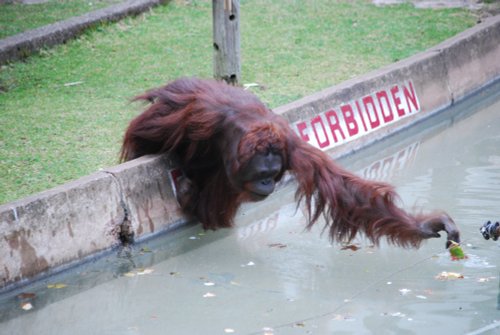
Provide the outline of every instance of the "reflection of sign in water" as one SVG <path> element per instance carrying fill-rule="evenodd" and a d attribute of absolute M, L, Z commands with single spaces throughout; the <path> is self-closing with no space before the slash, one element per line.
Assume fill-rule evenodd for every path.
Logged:
<path fill-rule="evenodd" d="M 395 85 L 387 89 L 383 89 L 355 100 L 341 104 L 317 115 L 311 119 L 294 123 L 293 127 L 301 138 L 305 141 L 320 149 L 326 150 L 364 135 L 420 111 L 420 105 L 415 91 L 412 82 L 410 81 L 405 84 Z"/>
<path fill-rule="evenodd" d="M 377 180 L 388 180 L 395 173 L 402 170 L 411 165 L 416 158 L 420 142 L 416 142 L 391 155 L 376 161 L 361 170 L 357 171 L 358 175 L 366 179 Z"/>
<path fill-rule="evenodd" d="M 252 224 L 242 227 L 238 228 L 238 239 L 243 240 L 256 235 L 264 234 L 272 231 L 276 229 L 278 225 L 278 218 L 279 220 L 280 211 L 278 210 L 264 219 L 252 223 Z"/>

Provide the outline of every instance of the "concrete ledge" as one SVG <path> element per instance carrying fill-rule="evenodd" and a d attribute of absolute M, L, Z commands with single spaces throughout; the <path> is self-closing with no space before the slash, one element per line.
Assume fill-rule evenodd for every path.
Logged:
<path fill-rule="evenodd" d="M 0 206 L 0 229 L 3 237 L 0 241 L 0 258 L 2 262 L 0 269 L 0 287 L 12 282 L 16 282 L 31 278 L 40 273 L 117 244 L 118 227 L 124 216 L 124 210 L 120 203 L 120 189 L 110 174 L 99 172 L 58 187 L 24 199 Z"/>
<path fill-rule="evenodd" d="M 27 198 L 0 206 L 0 230 L 5 238 L 0 239 L 0 289 L 6 290 L 15 285 L 48 273 L 52 270 L 119 244 L 119 237 L 124 227 L 130 227 L 137 238 L 142 239 L 187 221 L 181 215 L 173 195 L 168 171 L 176 165 L 166 157 L 150 156 L 122 164 Z M 464 98 L 500 77 L 500 16 L 491 19 L 427 51 L 405 60 L 317 93 L 282 107 L 276 108 L 276 112 L 283 114 L 292 124 L 317 118 L 320 114 L 379 91 L 403 83 L 411 83 L 418 97 L 418 113 L 411 114 L 340 145 L 333 152 L 335 156 L 340 156 L 382 139 L 411 126 Z"/>
<path fill-rule="evenodd" d="M 168 2 L 168 0 L 131 0 L 114 5 L 79 16 L 31 30 L 0 40 L 0 65 L 13 61 L 23 59 L 35 52 L 45 47 L 50 47 L 59 44 L 64 43 L 80 34 L 86 29 L 100 24 L 119 20 L 127 16 L 140 14 L 159 4 Z"/>
<path fill-rule="evenodd" d="M 173 165 L 166 157 L 156 156 L 147 156 L 96 173 L 38 194 L 0 206 L 0 229 L 3 237 L 0 241 L 0 288 L 10 283 L 21 282 L 34 277 L 39 274 L 120 244 L 120 236 L 124 228 L 130 229 L 138 240 L 186 221 L 181 214 L 171 189 L 168 170 Z"/>
<path fill-rule="evenodd" d="M 112 175 L 118 184 L 122 196 L 121 200 L 126 209 L 127 213 L 135 239 L 142 239 L 154 233 L 165 230 L 181 222 L 185 222 L 172 190 L 169 172 L 175 165 L 168 157 L 160 156 L 147 156 L 106 169 L 106 173 Z"/>

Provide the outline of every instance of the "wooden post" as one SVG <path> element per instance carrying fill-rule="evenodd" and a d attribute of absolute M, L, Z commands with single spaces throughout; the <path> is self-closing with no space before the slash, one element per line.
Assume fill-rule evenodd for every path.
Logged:
<path fill-rule="evenodd" d="M 239 0 L 212 0 L 213 12 L 213 26 L 214 68 L 214 77 L 218 80 L 223 80 L 230 84 L 235 85 L 240 81 L 241 73 L 240 50 L 239 5 Z"/>

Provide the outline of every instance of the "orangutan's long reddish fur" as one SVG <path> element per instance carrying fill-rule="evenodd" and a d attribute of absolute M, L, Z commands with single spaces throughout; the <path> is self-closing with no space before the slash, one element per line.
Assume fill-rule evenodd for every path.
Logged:
<path fill-rule="evenodd" d="M 459 233 L 450 217 L 444 213 L 429 215 L 410 215 L 395 204 L 397 196 L 392 186 L 385 183 L 364 180 L 341 168 L 324 153 L 301 140 L 283 118 L 273 113 L 252 94 L 245 90 L 214 81 L 189 78 L 174 81 L 166 86 L 148 92 L 135 99 L 151 102 L 149 108 L 131 122 L 125 135 L 121 155 L 121 160 L 128 160 L 147 154 L 174 153 L 178 156 L 181 166 L 197 186 L 183 205 L 184 210 L 198 218 L 207 230 L 231 226 L 238 207 L 246 198 L 246 194 L 233 187 L 230 176 L 237 176 L 238 172 L 255 153 L 264 151 L 269 147 L 279 150 L 284 165 L 280 178 L 286 170 L 294 175 L 298 184 L 296 195 L 297 199 L 305 202 L 309 218 L 308 227 L 314 225 L 323 214 L 331 240 L 345 242 L 352 240 L 358 233 L 362 233 L 377 245 L 381 237 L 386 236 L 391 243 L 405 247 L 418 247 L 423 239 L 438 236 L 437 231 L 446 230 L 450 239 L 459 240 Z"/>

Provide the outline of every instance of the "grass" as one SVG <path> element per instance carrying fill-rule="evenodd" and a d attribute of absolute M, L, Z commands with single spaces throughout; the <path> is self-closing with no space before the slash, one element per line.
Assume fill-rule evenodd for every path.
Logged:
<path fill-rule="evenodd" d="M 0 73 L 0 135 L 0 203 L 11 201 L 91 173 L 107 166 L 116 164 L 122 135 L 130 119 L 140 111 L 141 105 L 128 103 L 132 96 L 181 76 L 211 77 L 212 73 L 211 1 L 198 1 L 189 3 L 174 1 L 168 5 L 158 7 L 149 13 L 114 24 L 101 26 L 66 44 L 43 52 L 25 61 L 2 67 Z M 316 91 L 414 54 L 440 42 L 473 25 L 476 19 L 470 12 L 457 9 L 433 10 L 418 10 L 409 5 L 376 7 L 364 0 L 348 1 L 317 0 L 313 1 L 287 1 L 241 0 L 242 75 L 244 83 L 256 82 L 266 88 L 254 92 L 273 108 Z"/>
<path fill-rule="evenodd" d="M 81 15 L 94 10 L 108 6 L 116 3 L 123 2 L 123 0 L 51 0 L 45 3 L 27 5 L 20 3 L 0 4 L 0 38 L 4 38 L 13 35 L 48 24 L 52 23 L 75 16 Z"/>

